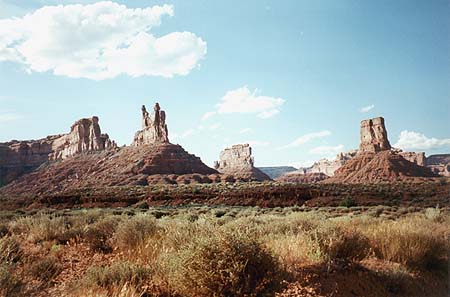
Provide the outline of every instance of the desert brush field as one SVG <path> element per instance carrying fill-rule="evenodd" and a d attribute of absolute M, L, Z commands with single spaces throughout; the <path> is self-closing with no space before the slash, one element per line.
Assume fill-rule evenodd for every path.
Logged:
<path fill-rule="evenodd" d="M 0 236 L 0 287 L 2 296 L 448 296 L 448 260 L 450 225 L 450 209 L 386 206 L 364 207 L 294 207 L 276 208 L 192 205 L 173 207 L 84 209 L 15 211 L 1 212 Z"/>

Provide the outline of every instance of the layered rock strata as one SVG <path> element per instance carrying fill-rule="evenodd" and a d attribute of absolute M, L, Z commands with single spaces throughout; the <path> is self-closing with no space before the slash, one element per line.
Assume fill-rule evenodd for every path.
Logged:
<path fill-rule="evenodd" d="M 323 182 L 349 183 L 371 183 L 388 182 L 420 177 L 435 177 L 436 175 L 427 168 L 418 164 L 423 162 L 424 155 L 416 153 L 407 153 L 391 148 L 388 139 L 383 117 L 372 119 L 361 121 L 360 133 L 361 139 L 360 148 L 356 156 L 347 161 L 343 166 L 336 170 L 333 177 Z"/>
<path fill-rule="evenodd" d="M 258 181 L 271 180 L 269 176 L 254 166 L 254 160 L 252 156 L 252 150 L 249 144 L 238 144 L 228 148 L 224 149 L 220 154 L 220 160 L 215 162 L 214 166 L 220 173 L 232 175 L 238 179 L 247 180 L 256 180 Z"/>
<path fill-rule="evenodd" d="M 374 153 L 381 151 L 388 150 L 392 148 L 388 140 L 387 133 L 385 126 L 383 117 L 379 117 L 375 118 L 361 121 L 360 128 L 360 140 L 359 153 L 371 152 Z"/>
<path fill-rule="evenodd" d="M 56 160 L 68 158 L 80 153 L 94 151 L 99 151 L 116 147 L 115 142 L 110 140 L 108 134 L 102 134 L 98 121 L 98 117 L 80 119 L 71 126 L 71 131 L 67 134 L 54 135 L 38 140 L 12 141 L 4 143 L 0 143 L 0 186 L 7 184 L 21 175 L 30 172 L 34 170 L 46 162 Z"/>
<path fill-rule="evenodd" d="M 437 155 L 432 155 L 426 158 L 425 162 L 427 167 L 431 169 L 434 173 L 438 174 L 441 176 L 450 177 L 450 154 L 439 154 Z"/>

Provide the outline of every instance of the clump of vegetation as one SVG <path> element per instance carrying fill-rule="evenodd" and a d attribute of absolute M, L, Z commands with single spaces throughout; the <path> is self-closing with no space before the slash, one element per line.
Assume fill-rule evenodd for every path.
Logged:
<path fill-rule="evenodd" d="M 341 200 L 339 204 L 340 207 L 346 207 L 348 208 L 357 206 L 356 202 L 354 201 L 352 197 L 348 196 L 347 196 Z"/>
<path fill-rule="evenodd" d="M 11 272 L 8 265 L 4 264 L 0 265 L 0 296 L 19 296 L 23 286 L 23 282 Z"/>
<path fill-rule="evenodd" d="M 93 251 L 108 252 L 112 252 L 111 239 L 114 233 L 119 222 L 118 218 L 114 216 L 109 216 L 111 217 L 106 217 L 88 226 L 86 231 L 84 235 L 84 240 L 88 243 L 90 247 Z"/>
<path fill-rule="evenodd" d="M 143 266 L 127 262 L 118 262 L 108 266 L 93 266 L 88 269 L 83 277 L 78 284 L 79 289 L 90 289 L 98 287 L 100 288 L 113 289 L 122 287 L 126 285 L 130 285 L 135 288 L 141 288 L 147 281 L 151 280 L 152 274 L 150 269 Z"/>
<path fill-rule="evenodd" d="M 186 296 L 258 296 L 272 292 L 278 287 L 280 276 L 279 262 L 255 239 L 248 236 L 223 232 L 197 237 L 183 248 L 168 254 L 163 259 L 163 265 L 171 288 L 179 295 Z"/>
<path fill-rule="evenodd" d="M 19 243 L 14 237 L 2 237 L 4 238 L 0 238 L 0 263 L 2 264 L 9 265 L 19 261 L 21 258 L 23 253 Z"/>
<path fill-rule="evenodd" d="M 40 214 L 30 217 L 30 216 L 17 219 L 10 224 L 10 229 L 13 234 L 27 234 L 28 238 L 31 242 L 39 242 L 57 239 L 63 235 L 66 230 L 65 222 L 63 217 L 55 217 L 51 215 L 47 214 Z"/>
<path fill-rule="evenodd" d="M 370 246 L 368 238 L 354 230 L 349 230 L 329 223 L 320 225 L 319 227 L 306 233 L 309 247 L 309 254 L 311 258 L 330 265 L 337 263 L 347 264 L 361 260 L 367 256 L 370 250 Z"/>
<path fill-rule="evenodd" d="M 156 234 L 158 229 L 155 218 L 145 215 L 137 215 L 119 224 L 115 232 L 114 239 L 115 246 L 122 250 L 131 250 L 143 245 L 148 238 Z"/>
<path fill-rule="evenodd" d="M 61 267 L 58 262 L 57 258 L 54 256 L 48 256 L 44 258 L 37 261 L 33 263 L 30 269 L 30 272 L 32 276 L 43 281 L 47 281 L 47 282 L 51 280 L 58 275 L 61 271 Z"/>
<path fill-rule="evenodd" d="M 390 222 L 384 222 L 373 226 L 367 231 L 376 255 L 379 258 L 403 264 L 411 268 L 428 269 L 432 269 L 440 267 L 440 263 L 446 258 L 449 245 L 444 236 L 433 233 L 434 228 L 428 224 L 421 222 L 417 220 L 406 220 Z"/>

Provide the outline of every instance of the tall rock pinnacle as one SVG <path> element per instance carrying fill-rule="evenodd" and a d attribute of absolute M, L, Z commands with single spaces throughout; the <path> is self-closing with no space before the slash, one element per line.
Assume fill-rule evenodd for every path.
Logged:
<path fill-rule="evenodd" d="M 137 146 L 141 145 L 159 143 L 169 143 L 167 126 L 165 122 L 166 118 L 166 115 L 164 111 L 160 109 L 159 103 L 156 103 L 154 107 L 154 112 L 150 115 L 146 109 L 145 105 L 142 106 L 142 130 L 137 131 L 134 138 L 133 145 Z"/>

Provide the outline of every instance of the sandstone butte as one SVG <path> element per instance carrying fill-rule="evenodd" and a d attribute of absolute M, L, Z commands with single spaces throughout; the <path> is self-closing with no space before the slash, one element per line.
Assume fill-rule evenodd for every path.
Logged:
<path fill-rule="evenodd" d="M 76 189 L 86 187 L 100 187 L 120 185 L 144 185 L 158 183 L 205 183 L 226 181 L 234 181 L 233 177 L 224 177 L 215 170 L 207 166 L 197 156 L 187 153 L 180 145 L 170 144 L 168 136 L 168 131 L 165 121 L 165 112 L 160 109 L 159 104 L 155 104 L 152 114 L 147 113 L 145 106 L 142 107 L 142 129 L 135 134 L 133 145 L 119 148 L 109 138 L 106 134 L 100 134 L 100 128 L 96 116 L 90 120 L 84 119 L 78 121 L 73 125 L 69 134 L 48 137 L 42 140 L 21 142 L 13 142 L 0 145 L 2 160 L 6 160 L 6 164 L 1 163 L 2 180 L 4 184 L 14 180 L 0 189 L 0 194 L 19 194 L 23 193 L 42 194 Z M 15 149 L 18 145 L 21 149 Z"/>
<path fill-rule="evenodd" d="M 272 179 L 260 170 L 254 166 L 254 159 L 252 156 L 252 149 L 249 144 L 237 144 L 230 147 L 231 148 L 226 148 L 220 153 L 220 157 L 219 161 L 216 161 L 214 165 L 215 169 L 224 174 L 230 175 L 239 180 L 248 181 L 267 181 Z"/>
<path fill-rule="evenodd" d="M 43 164 L 50 161 L 66 159 L 81 153 L 114 149 L 117 147 L 116 143 L 110 140 L 108 134 L 102 134 L 98 121 L 98 117 L 95 116 L 91 118 L 84 118 L 77 121 L 70 127 L 70 132 L 66 134 L 54 135 L 38 140 L 12 141 L 4 143 L 0 143 L 0 186 L 8 183 L 25 173 L 31 172 Z"/>
<path fill-rule="evenodd" d="M 444 176 L 449 176 L 450 162 L 450 155 L 440 155 L 425 157 L 425 152 L 405 152 L 399 149 L 392 148 L 389 142 L 383 117 L 378 118 L 363 120 L 360 125 L 360 144 L 359 149 L 346 152 L 339 153 L 334 160 L 323 159 L 316 162 L 310 167 L 304 168 L 300 168 L 296 171 L 289 172 L 277 178 L 276 181 L 287 182 L 318 182 L 334 176 L 336 172 L 348 162 L 356 157 L 361 161 L 361 154 L 365 154 L 369 156 L 382 152 L 390 152 L 386 158 L 388 163 L 397 158 L 399 159 L 395 166 L 389 164 L 373 166 L 373 162 L 369 167 L 374 170 L 377 169 L 376 173 L 369 171 L 356 174 L 355 170 L 361 169 L 356 167 L 349 171 L 354 173 L 354 178 L 347 178 L 344 182 L 351 182 L 352 179 L 357 179 L 364 183 L 364 178 L 355 178 L 360 175 L 367 176 L 367 182 L 375 182 L 390 181 L 420 176 L 425 177 L 431 176 L 429 170 L 422 171 L 424 166 L 430 169 L 436 174 Z M 419 166 L 418 168 L 413 169 L 409 163 L 404 163 L 403 159 Z M 342 182 L 342 176 L 337 179 L 331 179 L 327 182 Z M 382 172 L 384 167 L 389 172 Z M 381 154 L 376 157 L 380 158 L 384 155 Z M 401 169 L 402 165 L 407 167 Z M 378 160 L 379 164 L 382 161 Z M 383 168 L 376 168 L 380 166 Z"/>
<path fill-rule="evenodd" d="M 388 139 L 383 117 L 374 118 L 374 119 L 362 120 L 360 127 L 360 145 L 357 154 L 334 172 L 334 176 L 323 181 L 329 183 L 370 183 L 389 182 L 414 178 L 429 177 L 437 177 L 430 169 L 424 166 L 424 153 L 405 153 L 397 149 L 392 149 Z"/>
<path fill-rule="evenodd" d="M 145 185 L 158 183 L 175 184 L 270 180 L 271 178 L 254 166 L 251 148 L 248 144 L 232 146 L 221 152 L 219 161 L 215 164 L 216 170 L 207 166 L 197 157 L 185 151 L 181 146 L 170 143 L 165 113 L 156 102 L 151 114 L 142 105 L 142 129 L 136 132 L 131 146 L 119 148 L 107 135 L 101 133 L 98 117 L 82 119 L 75 122 L 67 134 L 54 135 L 38 140 L 0 142 L 0 187 L 0 194 L 33 193 L 38 194 L 69 190 L 84 187 L 99 187 L 121 185 Z M 279 177 L 279 181 L 317 182 L 331 176 L 325 181 L 346 183 L 391 181 L 413 177 L 428 177 L 436 175 L 422 165 L 429 165 L 423 153 L 404 152 L 390 147 L 383 117 L 361 121 L 361 141 L 359 150 L 339 154 L 335 161 L 319 161 L 310 168 L 292 172 L 286 177 Z M 433 157 L 430 167 L 436 173 L 449 173 L 448 155 Z"/>

